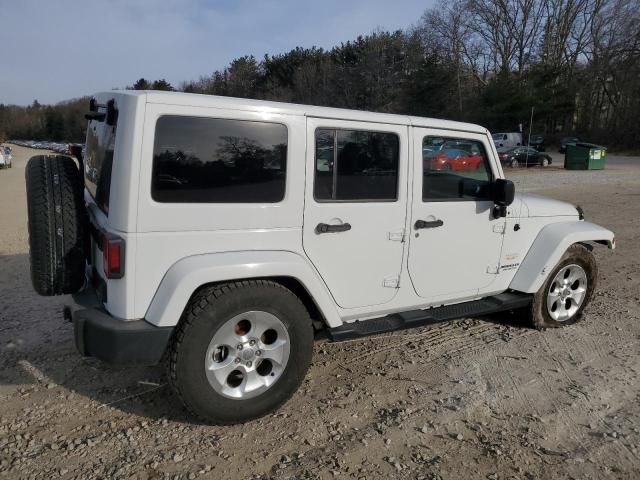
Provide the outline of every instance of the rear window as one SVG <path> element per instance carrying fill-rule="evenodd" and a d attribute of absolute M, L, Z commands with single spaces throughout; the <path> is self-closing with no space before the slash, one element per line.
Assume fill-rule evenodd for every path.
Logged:
<path fill-rule="evenodd" d="M 104 212 L 108 214 L 111 179 L 117 124 L 109 125 L 104 121 L 92 120 L 88 124 L 86 147 L 86 152 L 83 158 L 85 174 L 85 185 L 87 189 L 91 194 L 99 207 Z"/>
<path fill-rule="evenodd" d="M 154 201 L 169 203 L 275 203 L 283 200 L 285 193 L 287 146 L 287 127 L 281 124 L 255 121 L 179 116 L 161 116 L 157 122 L 155 136 L 151 193 Z"/>

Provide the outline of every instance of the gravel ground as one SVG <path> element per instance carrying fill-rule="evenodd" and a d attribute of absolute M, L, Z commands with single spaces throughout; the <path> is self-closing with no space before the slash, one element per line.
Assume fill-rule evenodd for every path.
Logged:
<path fill-rule="evenodd" d="M 278 413 L 248 424 L 229 427 L 208 427 L 194 424 L 168 390 L 160 368 L 118 368 L 78 356 L 73 346 L 71 325 L 62 321 L 61 310 L 67 298 L 39 298 L 31 289 L 28 271 L 24 163 L 34 151 L 15 147 L 14 169 L 0 171 L 0 452 L 0 477 L 11 478 L 306 478 L 519 479 L 540 478 L 577 479 L 640 478 L 640 244 L 640 160 L 598 172 L 566 172 L 556 167 L 507 170 L 521 190 L 536 191 L 583 205 L 588 219 L 615 230 L 619 248 L 614 252 L 599 247 L 595 251 L 600 267 L 600 285 L 583 323 L 558 330 L 539 332 L 526 328 L 516 316 L 465 320 L 339 344 L 317 341 L 312 366 L 301 389 Z"/>

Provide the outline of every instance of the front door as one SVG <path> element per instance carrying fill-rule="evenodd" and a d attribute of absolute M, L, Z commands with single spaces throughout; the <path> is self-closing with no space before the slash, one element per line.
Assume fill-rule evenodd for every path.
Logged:
<path fill-rule="evenodd" d="M 338 305 L 344 308 L 354 308 L 387 303 L 397 294 L 403 254 L 407 198 L 408 143 L 407 126 L 310 118 L 307 122 L 307 137 L 306 184 L 303 238 L 304 250 L 321 275 Z"/>
<path fill-rule="evenodd" d="M 414 173 L 409 254 L 409 274 L 418 295 L 435 302 L 455 301 L 474 297 L 493 282 L 497 275 L 505 223 L 504 218 L 493 218 L 494 204 L 490 197 L 491 183 L 496 175 L 496 167 L 487 154 L 492 151 L 485 135 L 420 128 L 413 128 L 413 163 Z"/>

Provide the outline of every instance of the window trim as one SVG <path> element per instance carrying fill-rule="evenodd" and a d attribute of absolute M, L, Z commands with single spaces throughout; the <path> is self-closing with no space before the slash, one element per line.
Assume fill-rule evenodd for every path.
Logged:
<path fill-rule="evenodd" d="M 240 205 L 244 206 L 261 205 L 274 206 L 282 204 L 287 200 L 289 176 L 290 154 L 290 148 L 291 142 L 289 126 L 283 122 L 279 122 L 264 120 L 239 118 L 235 117 L 222 117 L 202 115 L 167 113 L 163 113 L 155 118 L 153 131 L 151 157 L 151 166 L 149 190 L 149 196 L 152 203 L 159 206 L 165 205 L 180 206 L 236 206 Z M 167 202 L 159 201 L 154 198 L 153 190 L 155 157 L 155 144 L 157 136 L 158 122 L 165 117 L 179 117 L 191 119 L 222 120 L 236 122 L 243 122 L 275 125 L 279 125 L 285 128 L 287 144 L 287 148 L 285 160 L 285 176 L 284 189 L 282 199 L 276 202 L 267 202 L 263 201 L 259 202 Z"/>
<path fill-rule="evenodd" d="M 319 126 L 314 129 L 313 158 L 313 181 L 312 188 L 313 198 L 316 203 L 328 204 L 353 203 L 396 203 L 400 201 L 401 149 L 401 137 L 396 131 L 374 130 L 358 128 L 343 127 Z M 396 198 L 392 199 L 321 199 L 316 196 L 316 176 L 317 168 L 316 143 L 318 130 L 329 130 L 334 132 L 334 170 L 332 183 L 332 187 L 334 194 L 336 189 L 338 176 L 337 171 L 337 131 L 354 131 L 394 135 L 398 142 L 397 176 L 396 193 Z"/>
<path fill-rule="evenodd" d="M 461 140 L 479 144 L 484 151 L 484 161 L 486 169 L 489 175 L 488 183 L 491 186 L 495 183 L 496 177 L 493 171 L 488 153 L 490 151 L 483 140 L 459 136 L 455 137 L 429 134 L 422 136 L 420 143 L 420 150 L 422 153 L 424 146 L 424 140 L 429 137 L 434 137 L 443 138 L 446 140 Z M 481 202 L 494 201 L 490 198 L 449 198 L 429 199 L 425 200 L 424 195 L 424 167 L 422 155 L 421 154 L 420 163 L 420 179 L 421 177 L 420 193 L 421 203 L 461 202 Z"/>

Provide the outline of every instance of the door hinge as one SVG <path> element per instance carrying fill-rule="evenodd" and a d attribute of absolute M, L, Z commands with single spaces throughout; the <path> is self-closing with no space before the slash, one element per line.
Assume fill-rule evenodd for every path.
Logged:
<path fill-rule="evenodd" d="M 506 227 L 504 222 L 501 223 L 493 225 L 493 232 L 501 234 L 504 234 Z"/>
<path fill-rule="evenodd" d="M 385 278 L 383 282 L 383 286 L 386 288 L 399 288 L 399 276 L 395 276 L 393 277 Z"/>
<path fill-rule="evenodd" d="M 487 273 L 492 274 L 498 274 L 499 272 L 499 265 L 489 265 L 486 270 Z"/>
<path fill-rule="evenodd" d="M 391 241 L 404 242 L 404 230 L 397 232 L 389 232 L 388 235 L 388 239 Z"/>

